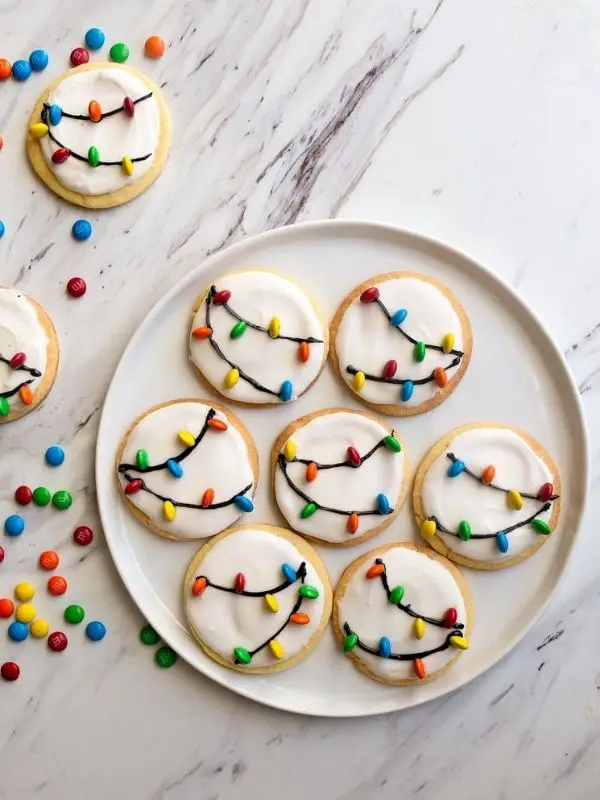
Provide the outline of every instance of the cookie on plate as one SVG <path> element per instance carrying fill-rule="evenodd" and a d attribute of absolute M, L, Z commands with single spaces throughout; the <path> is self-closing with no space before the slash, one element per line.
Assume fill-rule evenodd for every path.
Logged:
<path fill-rule="evenodd" d="M 59 354 L 57 336 L 52 322 L 42 307 L 33 299 L 12 288 L 0 287 L 0 424 L 18 419 L 31 411 L 42 402 L 52 387 L 57 373 Z"/>
<path fill-rule="evenodd" d="M 326 359 L 328 348 L 328 330 L 321 313 L 313 301 L 296 282 L 278 273 L 264 270 L 250 270 L 226 274 L 207 287 L 194 304 L 190 338 L 190 357 L 200 376 L 229 400 L 241 403 L 264 406 L 292 401 L 303 395 L 319 377 Z"/>
<path fill-rule="evenodd" d="M 331 408 L 309 414 L 291 423 L 278 437 L 273 447 L 272 464 L 275 500 L 290 527 L 305 536 L 325 544 L 349 546 L 362 542 L 379 533 L 393 521 L 403 504 L 408 486 L 408 470 L 404 449 L 398 434 L 386 423 L 369 414 L 343 408 Z"/>
<path fill-rule="evenodd" d="M 342 650 L 358 669 L 376 681 L 392 685 L 407 686 L 435 679 L 451 667 L 468 647 L 473 623 L 473 607 L 471 595 L 465 579 L 454 565 L 430 549 L 404 543 L 379 547 L 358 558 L 347 567 L 334 591 L 333 628 Z"/>
<path fill-rule="evenodd" d="M 152 407 L 135 420 L 123 438 L 117 454 L 117 480 L 123 498 L 134 515 L 151 530 L 170 539 L 187 540 L 200 539 L 212 536 L 234 524 L 241 516 L 253 511 L 253 498 L 258 478 L 258 457 L 254 443 L 246 427 L 231 411 L 209 401 L 192 399 L 177 399 Z"/>
<path fill-rule="evenodd" d="M 345 385 L 361 400 L 379 412 L 395 416 L 409 416 L 425 412 L 439 405 L 452 393 L 466 372 L 471 357 L 472 339 L 470 323 L 462 307 L 450 290 L 434 278 L 412 272 L 392 272 L 373 277 L 356 288 L 342 301 L 331 323 L 331 355 L 334 369 Z"/>
<path fill-rule="evenodd" d="M 206 653 L 217 662 L 228 668 L 249 673 L 262 674 L 288 669 L 307 656 L 319 641 L 330 618 L 332 602 L 332 590 L 325 566 L 314 549 L 300 537 L 286 530 L 272 526 L 256 524 L 239 527 L 220 534 L 202 547 L 190 564 L 184 582 L 184 608 L 190 629 Z"/>
<path fill-rule="evenodd" d="M 557 468 L 545 449 L 529 433 L 500 423 L 477 423 L 455 429 L 442 438 L 427 454 L 418 468 L 413 489 L 413 503 L 416 520 L 422 535 L 430 546 L 453 561 L 466 566 L 486 570 L 509 567 L 535 554 L 556 528 L 560 510 L 560 480 Z"/>
<path fill-rule="evenodd" d="M 40 97 L 30 118 L 27 151 L 34 171 L 51 190 L 64 199 L 79 206 L 96 209 L 117 206 L 138 196 L 154 182 L 162 170 L 169 151 L 171 132 L 169 112 L 159 89 L 145 75 L 130 67 L 121 64 L 100 62 L 79 66 L 61 75 Z"/>

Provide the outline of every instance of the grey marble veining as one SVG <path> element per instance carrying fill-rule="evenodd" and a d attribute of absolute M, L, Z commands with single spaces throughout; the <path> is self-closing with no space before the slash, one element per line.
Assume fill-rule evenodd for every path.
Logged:
<path fill-rule="evenodd" d="M 0 0 L 0 54 L 14 60 L 41 46 L 50 51 L 51 67 L 25 84 L 0 83 L 0 216 L 8 229 L 0 245 L 0 280 L 38 296 L 58 324 L 63 360 L 55 387 L 40 413 L 0 430 L 0 518 L 12 507 L 8 494 L 17 483 L 48 480 L 39 455 L 53 442 L 69 448 L 61 477 L 77 498 L 67 515 L 38 515 L 34 535 L 15 544 L 0 571 L 0 594 L 22 577 L 43 581 L 32 562 L 41 547 L 61 546 L 71 597 L 107 623 L 111 635 L 94 647 L 74 633 L 63 657 L 48 653 L 43 642 L 0 646 L 1 661 L 14 656 L 24 670 L 18 685 L 0 684 L 0 798 L 168 800 L 250 798 L 351 800 L 401 798 L 592 800 L 599 792 L 600 722 L 600 570 L 597 552 L 600 363 L 598 143 L 600 139 L 600 7 L 591 0 L 572 3 L 507 0 L 285 0 L 106 0 L 102 3 Z M 210 253 L 247 235 L 280 225 L 327 216 L 368 217 L 423 231 L 473 254 L 508 280 L 537 310 L 566 355 L 585 404 L 592 438 L 592 494 L 579 545 L 550 610 L 518 647 L 494 669 L 449 697 L 403 713 L 363 720 L 304 719 L 259 707 L 214 685 L 182 664 L 168 672 L 157 670 L 136 636 L 142 621 L 121 583 L 104 545 L 95 508 L 93 468 L 94 445 L 104 394 L 122 350 L 144 315 L 172 284 Z M 131 46 L 131 63 L 146 70 L 163 88 L 174 119 L 173 153 L 157 186 L 129 206 L 88 216 L 94 224 L 94 238 L 84 245 L 72 243 L 69 227 L 81 212 L 58 201 L 30 173 L 23 150 L 24 131 L 31 107 L 46 83 L 66 67 L 69 53 L 92 24 Z M 81 521 L 96 527 L 96 541 L 87 551 L 68 544 L 71 529 Z M 143 40 L 159 32 L 170 45 L 162 61 L 145 62 Z M 63 286 L 72 274 L 84 274 L 90 291 L 79 303 L 66 300 Z M 40 609 L 57 625 L 62 605 L 39 596 Z"/>

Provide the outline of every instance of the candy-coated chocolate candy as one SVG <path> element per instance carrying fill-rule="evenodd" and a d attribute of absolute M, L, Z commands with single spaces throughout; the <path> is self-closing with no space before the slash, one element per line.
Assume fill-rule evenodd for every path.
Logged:
<path fill-rule="evenodd" d="M 421 680 L 425 679 L 426 673 L 426 669 L 425 664 L 423 660 L 418 658 L 413 661 L 413 666 L 416 676 Z"/>
<path fill-rule="evenodd" d="M 29 59 L 29 63 L 33 71 L 38 72 L 42 72 L 48 65 L 49 59 L 48 54 L 45 50 L 41 49 L 36 49 L 30 54 Z"/>
<path fill-rule="evenodd" d="M 385 658 L 389 658 L 391 654 L 392 650 L 390 639 L 384 636 L 379 639 L 379 653 L 381 657 Z"/>
<path fill-rule="evenodd" d="M 27 386 L 22 386 L 19 390 L 19 395 L 22 402 L 27 406 L 31 405 L 33 398 L 33 394 L 29 386 L 25 385 Z"/>
<path fill-rule="evenodd" d="M 283 451 L 284 456 L 287 461 L 292 461 L 296 457 L 297 447 L 295 441 L 292 439 L 288 439 L 284 446 Z"/>
<path fill-rule="evenodd" d="M 30 134 L 35 138 L 40 139 L 47 135 L 49 128 L 45 123 L 40 122 L 38 123 L 34 123 L 30 125 L 29 130 Z"/>
<path fill-rule="evenodd" d="M 16 352 L 10 360 L 9 365 L 11 369 L 16 370 L 23 366 L 26 360 L 26 354 L 23 352 Z"/>
<path fill-rule="evenodd" d="M 443 338 L 441 345 L 444 353 L 448 354 L 454 349 L 455 338 L 453 333 L 446 333 Z"/>
<path fill-rule="evenodd" d="M 499 531 L 496 535 L 495 539 L 498 550 L 502 553 L 506 553 L 509 548 L 509 540 L 507 534 L 503 531 Z"/>
<path fill-rule="evenodd" d="M 437 528 L 435 521 L 426 519 L 423 522 L 420 529 L 421 533 L 424 538 L 429 539 L 433 538 L 436 534 Z"/>
<path fill-rule="evenodd" d="M 109 53 L 111 60 L 117 63 L 123 63 L 128 59 L 129 55 L 129 49 L 127 45 L 123 43 L 115 43 L 110 49 Z"/>
<path fill-rule="evenodd" d="M 303 584 L 299 587 L 298 592 L 299 596 L 308 599 L 315 599 L 319 597 L 319 592 L 317 588 L 306 584 Z"/>
<path fill-rule="evenodd" d="M 143 471 L 147 469 L 149 464 L 149 459 L 148 452 L 144 449 L 138 449 L 136 452 L 136 465 L 139 470 Z"/>
<path fill-rule="evenodd" d="M 54 104 L 49 107 L 48 113 L 48 118 L 52 126 L 56 126 L 61 123 L 62 115 L 62 110 L 60 106 Z"/>
<path fill-rule="evenodd" d="M 276 659 L 281 660 L 284 656 L 284 649 L 280 642 L 276 640 L 271 640 L 269 643 L 269 647 L 273 655 Z"/>
<path fill-rule="evenodd" d="M 245 332 L 247 328 L 247 323 L 242 320 L 238 320 L 235 324 L 230 331 L 230 339 L 234 340 L 240 338 Z"/>
<path fill-rule="evenodd" d="M 391 513 L 392 510 L 390 506 L 389 501 L 387 497 L 384 493 L 379 493 L 376 497 L 376 506 L 378 513 L 383 515 Z"/>
<path fill-rule="evenodd" d="M 38 561 L 39 565 L 43 570 L 48 571 L 52 571 L 58 567 L 60 560 L 58 554 L 54 551 L 43 551 L 40 555 Z"/>
<path fill-rule="evenodd" d="M 59 466 L 64 462 L 65 458 L 65 454 L 63 449 L 60 446 L 56 445 L 48 448 L 45 454 L 45 459 L 47 464 L 54 467 Z"/>
<path fill-rule="evenodd" d="M 192 596 L 198 597 L 202 595 L 207 587 L 208 583 L 206 577 L 201 576 L 196 578 L 192 586 Z"/>
<path fill-rule="evenodd" d="M 24 82 L 30 77 L 32 70 L 30 62 L 20 59 L 13 63 L 12 68 L 12 74 L 14 79 L 20 82 Z"/>
<path fill-rule="evenodd" d="M 127 483 L 124 490 L 126 495 L 132 495 L 137 493 L 143 488 L 144 484 L 141 479 L 133 479 Z"/>
<path fill-rule="evenodd" d="M 87 526 L 78 526 L 73 533 L 73 540 L 77 545 L 82 546 L 86 546 L 90 544 L 94 538 L 94 534 L 91 528 Z"/>
<path fill-rule="evenodd" d="M 492 465 L 488 465 L 483 469 L 481 476 L 481 482 L 485 485 L 489 485 L 493 481 L 495 474 L 495 467 Z"/>
<path fill-rule="evenodd" d="M 195 443 L 195 438 L 192 433 L 187 430 L 180 430 L 177 435 L 178 440 L 187 447 L 192 447 Z"/>
<path fill-rule="evenodd" d="M 166 669 L 172 667 L 177 661 L 178 657 L 174 650 L 167 646 L 162 646 L 155 652 L 155 660 L 159 667 Z"/>
<path fill-rule="evenodd" d="M 351 446 L 347 448 L 347 458 L 351 466 L 355 467 L 359 467 L 361 463 L 361 457 L 358 451 L 355 447 Z"/>
<path fill-rule="evenodd" d="M 133 117 L 135 113 L 135 104 L 132 98 L 125 96 L 123 103 L 123 108 L 126 113 L 129 117 Z"/>
<path fill-rule="evenodd" d="M 85 611 L 81 606 L 76 604 L 72 604 L 67 607 L 64 612 L 64 620 L 70 624 L 78 624 L 83 621 L 85 615 Z"/>
<path fill-rule="evenodd" d="M 279 397 L 283 402 L 287 402 L 291 400 L 293 395 L 293 386 L 291 381 L 287 380 L 281 384 L 279 392 Z"/>
<path fill-rule="evenodd" d="M 445 612 L 443 618 L 444 625 L 448 628 L 452 628 L 456 626 L 458 618 L 458 614 L 456 608 L 450 606 Z"/>
<path fill-rule="evenodd" d="M 238 573 L 235 578 L 234 588 L 236 592 L 241 593 L 245 590 L 246 580 L 244 573 Z"/>
<path fill-rule="evenodd" d="M 344 652 L 349 652 L 353 650 L 357 646 L 358 642 L 358 637 L 356 633 L 352 632 L 346 636 L 343 643 L 342 648 Z"/>
<path fill-rule="evenodd" d="M 239 370 L 236 368 L 231 368 L 228 372 L 225 377 L 224 382 L 225 387 L 230 389 L 234 387 L 238 383 L 239 377 Z"/>
<path fill-rule="evenodd" d="M 4 145 L 4 141 L 2 137 L 0 137 L 0 149 L 1 151 Z"/>
<path fill-rule="evenodd" d="M 359 371 L 354 375 L 353 382 L 353 387 L 355 391 L 360 392 L 364 386 L 366 379 L 364 372 Z"/>
<path fill-rule="evenodd" d="M 49 504 L 51 500 L 51 494 L 49 490 L 45 487 L 40 486 L 33 490 L 32 498 L 35 505 L 43 507 Z"/>
<path fill-rule="evenodd" d="M 454 647 L 461 650 L 465 650 L 469 649 L 469 642 L 464 636 L 456 634 L 450 637 L 450 644 Z"/>
<path fill-rule="evenodd" d="M 105 34 L 100 28 L 95 27 L 88 30 L 85 35 L 85 45 L 91 50 L 97 50 L 101 49 L 105 42 Z"/>
<path fill-rule="evenodd" d="M 194 339 L 201 340 L 209 338 L 212 334 L 212 328 L 204 326 L 196 327 L 192 332 L 192 336 Z"/>
<path fill-rule="evenodd" d="M 19 678 L 20 674 L 20 669 L 18 665 L 14 662 L 4 662 L 0 668 L 0 674 L 4 680 L 10 682 L 15 681 Z"/>
<path fill-rule="evenodd" d="M 13 601 L 7 598 L 0 598 L 0 618 L 8 618 L 13 615 L 14 609 L 14 605 Z"/>
<path fill-rule="evenodd" d="M 27 625 L 25 623 L 17 621 L 13 621 L 9 626 L 7 632 L 10 639 L 16 642 L 21 642 L 28 638 L 29 632 Z"/>
<path fill-rule="evenodd" d="M 282 572 L 285 578 L 289 583 L 293 583 L 297 577 L 296 571 L 289 563 L 283 563 L 282 566 Z"/>
<path fill-rule="evenodd" d="M 347 522 L 346 529 L 349 534 L 354 534 L 357 532 L 359 525 L 359 517 L 356 512 L 352 512 L 349 516 Z"/>
<path fill-rule="evenodd" d="M 72 495 L 68 491 L 64 490 L 59 490 L 53 494 L 52 498 L 52 502 L 55 507 L 59 510 L 65 510 L 69 508 L 72 504 Z"/>
<path fill-rule="evenodd" d="M 519 491 L 515 489 L 511 489 L 507 495 L 507 502 L 509 507 L 514 510 L 519 511 L 523 506 L 523 500 L 522 496 Z"/>
<path fill-rule="evenodd" d="M 213 297 L 213 305 L 223 305 L 227 303 L 231 297 L 231 291 L 227 290 L 220 290 L 215 293 Z"/>
<path fill-rule="evenodd" d="M 11 515 L 4 521 L 4 530 L 6 535 L 14 537 L 21 535 L 25 528 L 25 523 L 22 517 L 18 515 Z"/>
<path fill-rule="evenodd" d="M 177 460 L 173 459 L 167 459 L 167 467 L 172 476 L 178 479 L 183 476 L 183 468 Z"/>
<path fill-rule="evenodd" d="M 159 58 L 163 55 L 165 48 L 165 44 L 161 36 L 153 35 L 146 40 L 144 47 L 145 55 L 150 58 Z"/>
<path fill-rule="evenodd" d="M 253 511 L 254 507 L 252 500 L 248 497 L 240 495 L 234 498 L 234 503 L 238 509 L 246 513 Z"/>
<path fill-rule="evenodd" d="M 380 294 L 378 287 L 369 287 L 361 293 L 360 298 L 360 302 L 366 304 L 374 302 L 379 298 Z"/>
<path fill-rule="evenodd" d="M 376 562 L 369 567 L 366 573 L 366 579 L 374 579 L 380 576 L 384 573 L 385 569 L 383 564 Z"/>
<path fill-rule="evenodd" d="M 0 397 L 0 416 L 7 417 L 10 412 L 10 406 L 8 401 L 5 397 Z"/>
<path fill-rule="evenodd" d="M 458 524 L 458 537 L 463 541 L 468 541 L 471 536 L 471 525 L 467 521 L 463 520 Z"/>
<path fill-rule="evenodd" d="M 275 614 L 279 609 L 279 605 L 277 599 L 274 595 L 270 594 L 266 594 L 264 599 L 268 609 Z"/>
<path fill-rule="evenodd" d="M 43 619 L 35 619 L 30 625 L 29 631 L 31 635 L 35 638 L 44 638 L 48 635 L 49 629 L 49 625 L 47 621 Z"/>
<path fill-rule="evenodd" d="M 71 52 L 70 56 L 70 60 L 71 64 L 75 67 L 88 63 L 89 59 L 89 52 L 85 48 L 81 47 L 77 47 Z"/>
<path fill-rule="evenodd" d="M 22 602 L 29 602 L 35 595 L 36 590 L 34 585 L 31 582 L 24 581 L 17 584 L 14 591 L 16 599 Z"/>
<path fill-rule="evenodd" d="M 310 623 L 310 617 L 308 614 L 297 612 L 290 616 L 290 622 L 294 624 L 304 625 Z"/>
<path fill-rule="evenodd" d="M 398 605 L 402 600 L 405 591 L 403 586 L 399 585 L 392 589 L 388 598 L 390 604 L 394 605 Z"/>
<path fill-rule="evenodd" d="M 401 393 L 401 400 L 406 403 L 412 397 L 414 390 L 414 383 L 411 381 L 405 381 L 402 386 Z"/>
<path fill-rule="evenodd" d="M 89 165 L 94 168 L 98 166 L 100 161 L 99 151 L 95 146 L 91 146 L 88 150 L 87 160 Z"/>
<path fill-rule="evenodd" d="M 92 232 L 92 225 L 88 220 L 84 219 L 79 219 L 73 224 L 72 229 L 72 234 L 75 239 L 79 241 L 85 241 L 91 236 Z"/>
<path fill-rule="evenodd" d="M 448 383 L 448 378 L 445 369 L 441 367 L 436 367 L 433 372 L 433 377 L 436 384 L 439 388 L 445 388 Z"/>
<path fill-rule="evenodd" d="M 298 357 L 300 362 L 305 363 L 309 361 L 310 355 L 310 348 L 308 342 L 303 341 L 299 343 L 298 352 Z"/>
<path fill-rule="evenodd" d="M 52 155 L 52 162 L 56 164 L 60 164 L 65 162 L 70 156 L 72 152 L 67 148 L 63 147 L 56 149 Z"/>
<path fill-rule="evenodd" d="M 89 118 L 92 122 L 97 123 L 101 121 L 102 117 L 102 110 L 100 104 L 95 100 L 91 100 L 88 106 L 88 114 Z"/>
<path fill-rule="evenodd" d="M 386 379 L 392 379 L 395 375 L 397 371 L 397 361 L 392 359 L 386 362 L 383 369 L 382 373 L 382 377 Z"/>
<path fill-rule="evenodd" d="M 0 547 L 0 564 L 2 563 L 5 557 L 5 553 L 4 548 Z"/>
<path fill-rule="evenodd" d="M 24 603 L 17 606 L 15 614 L 16 619 L 20 622 L 27 624 L 31 623 L 35 619 L 36 613 L 36 608 L 33 604 L 29 603 Z"/>
<path fill-rule="evenodd" d="M 459 459 L 452 461 L 447 470 L 447 474 L 449 478 L 454 478 L 460 475 L 465 469 L 465 463 Z"/>
<path fill-rule="evenodd" d="M 51 651 L 56 652 L 62 652 L 67 648 L 68 644 L 68 639 L 64 632 L 59 631 L 55 631 L 48 636 L 48 646 Z"/>
<path fill-rule="evenodd" d="M 176 508 L 173 503 L 169 500 L 163 502 L 163 516 L 166 521 L 173 521 L 176 517 Z"/>
<path fill-rule="evenodd" d="M 225 432 L 228 428 L 227 423 L 222 420 L 215 418 L 213 418 L 208 420 L 207 424 L 209 428 L 214 431 L 221 432 Z"/>
<path fill-rule="evenodd" d="M 67 291 L 70 296 L 74 298 L 80 298 L 86 293 L 87 287 L 86 283 L 84 279 L 80 277 L 72 277 L 67 283 Z"/>
<path fill-rule="evenodd" d="M 106 628 L 104 624 L 97 620 L 89 622 L 85 629 L 86 636 L 90 641 L 95 642 L 101 641 L 105 637 L 106 633 Z"/>
<path fill-rule="evenodd" d="M 544 535 L 548 535 L 551 533 L 551 529 L 548 523 L 536 517 L 531 523 L 532 528 L 539 534 Z"/>
<path fill-rule="evenodd" d="M 422 639 L 425 634 L 426 630 L 426 625 L 423 619 L 419 618 L 414 620 L 412 631 L 413 629 L 413 635 L 418 639 Z"/>
<path fill-rule="evenodd" d="M 308 502 L 302 509 L 300 513 L 301 519 L 306 519 L 311 517 L 315 514 L 318 509 L 317 505 L 313 502 Z"/>
<path fill-rule="evenodd" d="M 210 507 L 214 499 L 215 494 L 214 489 L 208 488 L 203 494 L 201 502 L 202 508 L 206 508 Z"/>
<path fill-rule="evenodd" d="M 1 239 L 4 235 L 5 231 L 5 227 L 4 223 L 0 220 L 0 237 Z"/>
<path fill-rule="evenodd" d="M 51 595 L 56 596 L 61 596 L 66 592 L 67 588 L 67 582 L 64 577 L 60 576 L 53 576 L 48 580 L 47 587 L 48 591 Z"/>
<path fill-rule="evenodd" d="M 141 642 L 146 645 L 151 646 L 157 644 L 160 640 L 160 636 L 154 629 L 151 625 L 145 625 L 141 630 L 139 636 Z"/>
<path fill-rule="evenodd" d="M 399 309 L 391 316 L 390 320 L 390 324 L 395 327 L 398 327 L 406 320 L 408 312 L 407 309 Z"/>
<path fill-rule="evenodd" d="M 268 332 L 270 337 L 274 339 L 279 337 L 281 328 L 281 323 L 279 317 L 273 317 L 270 321 L 268 327 Z"/>
<path fill-rule="evenodd" d="M 134 164 L 132 160 L 129 156 L 125 156 L 122 158 L 121 167 L 123 172 L 126 176 L 131 177 L 134 172 Z"/>
<path fill-rule="evenodd" d="M 6 59 L 0 59 L 0 80 L 5 80 L 9 78 L 12 71 L 12 67 L 10 62 Z"/>
<path fill-rule="evenodd" d="M 234 663 L 239 664 L 246 665 L 250 664 L 251 660 L 251 656 L 249 652 L 246 648 L 240 647 L 236 647 L 233 652 L 234 659 Z"/>
<path fill-rule="evenodd" d="M 313 482 L 316 478 L 318 474 L 318 468 L 316 462 L 312 462 L 307 465 L 305 474 L 305 478 L 307 482 Z"/>
<path fill-rule="evenodd" d="M 426 354 L 426 346 L 424 342 L 417 342 L 414 346 L 413 352 L 413 356 L 414 360 L 418 363 L 422 362 L 425 358 Z"/>
<path fill-rule="evenodd" d="M 554 488 L 552 483 L 544 483 L 540 488 L 537 494 L 537 499 L 542 502 L 546 502 L 550 500 L 554 493 Z"/>
<path fill-rule="evenodd" d="M 392 434 L 385 437 L 383 441 L 384 441 L 384 445 L 390 452 L 397 453 L 401 452 L 401 444 L 399 440 Z"/>

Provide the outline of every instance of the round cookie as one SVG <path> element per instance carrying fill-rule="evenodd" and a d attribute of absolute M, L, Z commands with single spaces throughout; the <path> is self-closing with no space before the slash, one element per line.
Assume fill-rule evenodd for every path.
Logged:
<path fill-rule="evenodd" d="M 325 566 L 314 549 L 300 537 L 286 530 L 272 526 L 259 524 L 243 526 L 224 532 L 204 545 L 191 562 L 184 581 L 184 608 L 191 631 L 207 654 L 219 663 L 233 670 L 255 674 L 275 672 L 290 668 L 306 657 L 322 636 L 331 615 L 332 590 Z"/>
<path fill-rule="evenodd" d="M 348 409 L 332 408 L 309 414 L 290 424 L 277 438 L 272 452 L 272 467 L 275 500 L 290 527 L 305 536 L 324 544 L 343 546 L 351 546 L 375 536 L 393 521 L 403 504 L 408 486 L 408 469 L 402 444 L 396 432 L 389 426 L 372 415 Z"/>
<path fill-rule="evenodd" d="M 138 196 L 154 182 L 162 170 L 169 151 L 171 132 L 169 112 L 160 90 L 143 73 L 122 64 L 101 62 L 83 65 L 64 73 L 46 89 L 38 101 L 30 118 L 27 150 L 33 169 L 49 188 L 64 199 L 79 206 L 96 209 L 117 206 Z"/>
<path fill-rule="evenodd" d="M 471 595 L 465 579 L 453 564 L 430 550 L 419 546 L 403 543 L 379 547 L 358 558 L 347 567 L 335 590 L 332 622 L 335 634 L 343 651 L 358 669 L 374 680 L 391 685 L 406 686 L 433 680 L 446 671 L 468 647 L 473 623 L 473 607 Z"/>
<path fill-rule="evenodd" d="M 178 399 L 155 406 L 136 419 L 125 435 L 117 455 L 117 482 L 127 506 L 141 522 L 153 531 L 169 539 L 192 540 L 210 537 L 234 524 L 241 516 L 253 511 L 253 498 L 258 478 L 258 458 L 254 442 L 242 422 L 229 410 L 208 401 L 192 399 Z"/>
<path fill-rule="evenodd" d="M 477 569 L 496 570 L 514 565 L 535 554 L 557 525 L 560 508 L 560 480 L 557 468 L 542 446 L 526 432 L 498 423 L 478 423 L 457 428 L 446 435 L 429 451 L 418 468 L 413 489 L 413 506 L 419 530 L 430 546 L 457 563 Z"/>
<path fill-rule="evenodd" d="M 435 408 L 447 398 L 460 382 L 469 364 L 472 348 L 472 339 L 470 323 L 460 303 L 444 285 L 431 277 L 411 272 L 393 272 L 376 276 L 356 287 L 342 302 L 335 314 L 330 328 L 332 364 L 339 378 L 358 398 L 381 413 L 397 416 L 411 416 Z"/>
<path fill-rule="evenodd" d="M 57 373 L 59 354 L 57 336 L 52 322 L 42 307 L 33 299 L 12 288 L 0 287 L 0 424 L 18 419 L 31 411 L 42 402 L 52 387 Z"/>
<path fill-rule="evenodd" d="M 301 287 L 292 280 L 275 272 L 260 270 L 249 270 L 226 274 L 202 293 L 194 304 L 190 338 L 190 357 L 200 376 L 229 400 L 245 404 L 266 406 L 295 400 L 304 394 L 317 379 L 325 363 L 328 349 L 328 330 L 320 311 Z"/>

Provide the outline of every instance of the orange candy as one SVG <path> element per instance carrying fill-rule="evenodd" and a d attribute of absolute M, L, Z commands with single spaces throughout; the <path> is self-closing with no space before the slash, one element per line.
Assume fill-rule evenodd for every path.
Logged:
<path fill-rule="evenodd" d="M 481 480 L 484 485 L 488 485 L 493 481 L 495 474 L 495 468 L 493 465 L 489 465 L 484 468 L 481 476 Z"/>
<path fill-rule="evenodd" d="M 11 75 L 12 71 L 11 63 L 5 59 L 0 59 L 0 80 L 4 80 L 8 79 Z"/>
<path fill-rule="evenodd" d="M 31 405 L 33 398 L 33 394 L 29 386 L 22 386 L 19 391 L 20 398 L 25 405 Z"/>
<path fill-rule="evenodd" d="M 43 569 L 47 571 L 51 571 L 55 569 L 58 565 L 60 560 L 58 554 L 53 551 L 43 551 L 39 557 L 39 566 Z"/>
<path fill-rule="evenodd" d="M 201 340 L 205 339 L 210 337 L 212 333 L 212 329 L 210 327 L 203 326 L 196 328 L 192 331 L 192 338 Z"/>
<path fill-rule="evenodd" d="M 423 659 L 418 658 L 413 661 L 413 665 L 416 676 L 421 680 L 425 679 L 426 673 L 426 669 Z"/>
<path fill-rule="evenodd" d="M 440 367 L 436 367 L 433 372 L 433 375 L 435 382 L 439 388 L 443 388 L 447 385 L 448 381 L 446 370 Z"/>
<path fill-rule="evenodd" d="M 93 100 L 89 103 L 88 110 L 89 117 L 92 122 L 96 123 L 100 121 L 102 117 L 102 111 L 100 105 L 97 101 Z"/>
<path fill-rule="evenodd" d="M 146 57 L 153 58 L 159 58 L 163 55 L 165 48 L 165 44 L 162 38 L 156 35 L 150 37 L 146 40 L 144 49 Z"/>
<path fill-rule="evenodd" d="M 6 598 L 2 598 L 0 601 L 0 618 L 7 618 L 13 615 L 14 609 L 14 604 L 11 599 Z"/>
<path fill-rule="evenodd" d="M 4 143 L 3 139 L 4 138 L 0 137 L 0 150 L 2 150 Z"/>
<path fill-rule="evenodd" d="M 227 424 L 223 421 L 218 419 L 213 418 L 207 421 L 208 427 L 213 428 L 211 429 L 221 432 L 225 432 L 228 428 Z"/>
<path fill-rule="evenodd" d="M 214 499 L 215 492 L 212 488 L 208 488 L 204 493 L 202 497 L 201 504 L 203 508 L 208 508 L 212 503 Z"/>
<path fill-rule="evenodd" d="M 369 579 L 373 579 L 380 576 L 384 571 L 384 565 L 382 564 L 375 563 L 366 571 L 366 577 Z"/>
<path fill-rule="evenodd" d="M 312 462 L 307 465 L 305 477 L 307 482 L 313 482 L 316 478 L 318 473 L 318 469 L 317 465 L 313 462 Z"/>
<path fill-rule="evenodd" d="M 197 597 L 201 595 L 205 590 L 207 586 L 207 579 L 204 577 L 196 578 L 192 587 L 192 595 Z"/>
<path fill-rule="evenodd" d="M 67 588 L 67 581 L 63 577 L 59 576 L 52 576 L 48 581 L 47 587 L 50 594 L 56 596 L 62 595 L 66 592 Z"/>
<path fill-rule="evenodd" d="M 291 623 L 302 625 L 308 624 L 310 621 L 310 616 L 304 613 L 297 612 L 291 615 L 289 619 Z"/>
<path fill-rule="evenodd" d="M 359 524 L 359 519 L 358 515 L 353 511 L 348 518 L 346 527 L 349 534 L 354 534 L 358 530 Z"/>
<path fill-rule="evenodd" d="M 298 355 L 299 359 L 302 363 L 306 363 L 309 359 L 310 355 L 310 350 L 308 342 L 301 342 L 299 346 Z"/>

